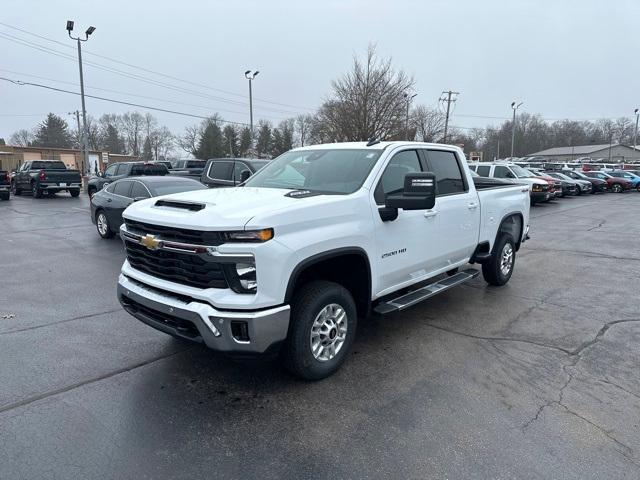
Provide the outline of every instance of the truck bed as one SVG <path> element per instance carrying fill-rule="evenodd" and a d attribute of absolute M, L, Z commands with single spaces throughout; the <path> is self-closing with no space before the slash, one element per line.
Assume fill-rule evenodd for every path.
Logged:
<path fill-rule="evenodd" d="M 473 177 L 474 184 L 477 190 L 482 190 L 494 188 L 502 188 L 510 186 L 514 186 L 514 183 L 500 179 L 485 177 Z"/>

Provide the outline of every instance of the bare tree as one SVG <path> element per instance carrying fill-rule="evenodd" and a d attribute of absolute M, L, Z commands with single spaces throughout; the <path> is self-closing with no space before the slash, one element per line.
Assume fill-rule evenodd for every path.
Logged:
<path fill-rule="evenodd" d="M 141 152 L 141 147 L 143 143 L 142 135 L 143 135 L 145 123 L 145 119 L 143 115 L 138 112 L 127 112 L 122 117 L 122 128 L 125 138 L 127 150 L 131 155 L 139 156 Z"/>
<path fill-rule="evenodd" d="M 351 71 L 332 83 L 332 95 L 319 109 L 318 120 L 332 141 L 362 141 L 370 138 L 383 139 L 403 131 L 406 103 L 403 94 L 409 91 L 414 85 L 414 80 L 402 71 L 396 71 L 392 68 L 391 59 L 378 59 L 374 45 L 370 45 L 364 62 L 356 57 Z"/>
<path fill-rule="evenodd" d="M 202 123 L 201 125 L 194 125 L 186 127 L 183 135 L 178 138 L 178 144 L 182 150 L 196 157 L 196 152 L 198 148 L 199 141 L 202 135 L 203 131 Z"/>
<path fill-rule="evenodd" d="M 415 138 L 420 141 L 429 142 L 435 142 L 441 139 L 444 133 L 445 118 L 445 114 L 435 109 L 432 109 L 424 105 L 418 105 L 412 110 L 410 117 L 410 125 L 413 125 L 416 132 Z"/>
<path fill-rule="evenodd" d="M 305 146 L 305 143 L 308 143 L 310 133 L 313 123 L 313 116 L 310 114 L 300 114 L 295 119 L 295 132 L 297 133 L 300 146 Z"/>
<path fill-rule="evenodd" d="M 166 159 L 169 154 L 172 150 L 175 144 L 175 137 L 165 125 L 161 127 L 157 128 L 151 132 L 151 142 L 155 160 Z"/>
<path fill-rule="evenodd" d="M 25 129 L 20 129 L 12 134 L 9 139 L 9 144 L 16 146 L 21 146 L 25 147 L 30 145 L 34 140 L 34 135 L 32 131 Z"/>

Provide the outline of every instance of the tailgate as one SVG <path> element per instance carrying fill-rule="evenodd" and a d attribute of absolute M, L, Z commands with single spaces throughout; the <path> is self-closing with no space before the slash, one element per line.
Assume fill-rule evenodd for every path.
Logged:
<path fill-rule="evenodd" d="M 81 178 L 79 172 L 74 170 L 70 171 L 56 170 L 45 170 L 45 179 L 44 183 L 81 183 Z"/>

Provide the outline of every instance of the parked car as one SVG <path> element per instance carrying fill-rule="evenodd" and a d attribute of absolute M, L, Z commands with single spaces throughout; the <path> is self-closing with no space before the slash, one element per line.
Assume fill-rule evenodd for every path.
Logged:
<path fill-rule="evenodd" d="M 10 176 L 8 171 L 0 170 L 0 199 L 5 200 L 9 200 L 10 198 L 11 183 Z"/>
<path fill-rule="evenodd" d="M 171 161 L 165 160 L 159 160 L 157 161 L 153 161 L 149 163 L 151 163 L 164 165 L 168 170 L 172 170 L 173 169 L 173 165 Z"/>
<path fill-rule="evenodd" d="M 30 191 L 34 198 L 41 198 L 44 192 L 50 195 L 64 191 L 68 191 L 72 197 L 78 197 L 80 192 L 81 184 L 81 180 L 80 171 L 73 169 L 67 169 L 66 165 L 61 161 L 55 160 L 35 160 L 24 162 L 17 170 L 13 180 L 12 187 L 14 195 L 20 195 L 25 191 Z"/>
<path fill-rule="evenodd" d="M 208 160 L 200 181 L 209 187 L 226 187 L 238 185 L 249 178 L 253 174 L 264 166 L 269 163 L 269 160 L 248 159 L 238 158 L 227 158 L 223 159 L 212 159 Z"/>
<path fill-rule="evenodd" d="M 539 169 L 529 169 L 533 173 L 537 175 L 538 177 L 551 182 L 554 182 L 555 186 L 556 196 L 558 197 L 573 196 L 578 194 L 578 188 L 573 180 L 566 181 L 551 175 L 549 172 Z"/>
<path fill-rule="evenodd" d="M 553 171 L 553 172 L 548 171 L 547 174 L 552 177 L 560 180 L 564 183 L 569 183 L 574 185 L 575 189 L 575 194 L 578 195 L 584 194 L 591 193 L 592 189 L 592 185 L 590 181 L 579 179 L 574 179 L 562 173 Z"/>
<path fill-rule="evenodd" d="M 146 162 L 121 162 L 108 166 L 105 171 L 99 173 L 88 181 L 88 193 L 91 198 L 97 192 L 101 190 L 107 185 L 119 179 L 135 176 L 160 176 L 167 175 L 169 172 L 166 166 L 158 163 Z"/>
<path fill-rule="evenodd" d="M 478 269 L 457 270 L 469 262 L 480 263 L 485 280 L 491 285 L 505 285 L 513 274 L 515 256 L 529 229 L 529 186 L 501 184 L 477 190 L 460 147 L 412 142 L 359 142 L 305 147 L 285 152 L 246 181 L 244 188 L 221 188 L 165 196 L 162 203 L 153 199 L 133 203 L 124 213 L 125 222 L 120 231 L 127 253 L 118 282 L 117 296 L 124 309 L 145 324 L 179 338 L 204 344 L 214 350 L 242 356 L 281 352 L 286 366 L 295 374 L 310 381 L 324 378 L 335 372 L 350 354 L 359 319 L 373 311 L 381 315 L 395 313 L 478 276 Z M 444 281 L 438 275 L 450 273 Z"/>
<path fill-rule="evenodd" d="M 96 225 L 98 233 L 102 238 L 112 238 L 118 231 L 123 221 L 122 216 L 123 211 L 134 202 L 163 195 L 196 190 L 207 189 L 198 181 L 190 178 L 162 176 L 145 176 L 143 177 L 133 177 L 117 180 L 93 195 L 90 202 L 92 222 Z"/>
<path fill-rule="evenodd" d="M 173 163 L 173 168 L 170 173 L 173 175 L 186 176 L 199 179 L 202 175 L 207 161 L 205 160 L 193 159 L 189 160 L 179 160 Z"/>
<path fill-rule="evenodd" d="M 582 172 L 571 170 L 562 170 L 561 174 L 562 173 L 573 179 L 578 180 L 582 180 L 587 181 L 591 183 L 592 187 L 591 194 L 604 193 L 608 191 L 608 185 L 606 181 L 601 179 L 589 177 Z"/>
<path fill-rule="evenodd" d="M 607 173 L 613 177 L 623 178 L 631 182 L 633 187 L 640 192 L 640 176 L 627 170 L 616 170 Z"/>
<path fill-rule="evenodd" d="M 607 173 L 600 171 L 588 171 L 583 173 L 590 178 L 597 178 L 606 181 L 609 189 L 610 190 L 615 193 L 622 193 L 629 190 L 633 189 L 633 183 L 623 178 L 614 177 Z"/>
<path fill-rule="evenodd" d="M 483 177 L 503 179 L 510 182 L 520 184 L 525 184 L 529 186 L 530 194 L 530 201 L 531 205 L 541 202 L 549 201 L 555 194 L 550 183 L 544 180 L 538 178 L 530 171 L 512 163 L 498 162 L 482 162 L 469 164 L 469 168 Z"/>

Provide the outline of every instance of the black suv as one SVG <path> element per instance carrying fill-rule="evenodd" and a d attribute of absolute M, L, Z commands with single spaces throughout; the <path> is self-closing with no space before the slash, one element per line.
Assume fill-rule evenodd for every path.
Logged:
<path fill-rule="evenodd" d="M 165 165 L 158 163 L 132 162 L 121 162 L 109 166 L 105 171 L 92 178 L 88 182 L 88 193 L 90 197 L 98 191 L 102 190 L 106 185 L 122 178 L 134 176 L 142 176 L 167 175 L 169 172 Z"/>
<path fill-rule="evenodd" d="M 202 183 L 211 188 L 219 187 L 232 186 L 240 184 L 269 162 L 269 160 L 243 159 L 241 158 L 222 158 L 220 159 L 209 159 L 205 167 L 200 180 Z"/>

